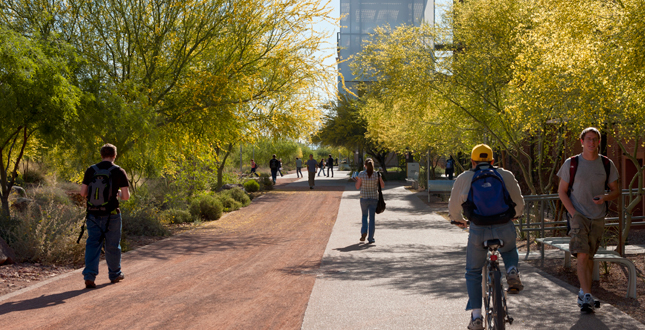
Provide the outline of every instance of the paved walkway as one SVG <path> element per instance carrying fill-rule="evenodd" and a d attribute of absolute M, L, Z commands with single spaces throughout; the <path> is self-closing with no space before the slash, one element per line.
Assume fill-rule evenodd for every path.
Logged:
<path fill-rule="evenodd" d="M 388 209 L 378 217 L 374 245 L 358 244 L 361 216 L 358 192 L 349 184 L 342 197 L 337 219 L 327 246 L 302 325 L 302 329 L 466 329 L 469 312 L 464 311 L 467 299 L 464 275 L 467 232 L 449 224 L 443 217 L 434 213 L 416 196 L 399 185 L 388 184 L 384 192 Z M 509 297 L 509 313 L 516 321 L 507 329 L 645 329 L 645 326 L 612 306 L 604 304 L 594 315 L 581 315 L 575 301 L 577 289 L 522 262 L 520 266 L 525 286 L 524 292 Z"/>
<path fill-rule="evenodd" d="M 465 329 L 469 313 L 464 310 L 467 298 L 464 279 L 466 232 L 451 225 L 401 185 L 388 183 L 385 190 L 388 211 L 377 216 L 376 245 L 359 244 L 360 213 L 358 193 L 347 179 L 347 172 L 336 172 L 334 178 L 316 177 L 316 189 L 309 190 L 306 178 L 278 187 L 278 191 L 254 201 L 251 206 L 230 214 L 200 230 L 178 235 L 124 254 L 123 266 L 127 280 L 114 285 L 107 284 L 105 262 L 101 264 L 98 290 L 83 290 L 80 270 L 56 277 L 0 298 L 0 329 L 103 329 L 114 328 L 137 329 L 179 329 Z M 593 315 L 581 315 L 575 303 L 576 289 L 521 262 L 525 291 L 509 298 L 510 313 L 517 321 L 508 329 L 645 329 L 644 325 L 606 304 Z M 278 183 L 294 181 L 295 173 L 278 178 Z"/>

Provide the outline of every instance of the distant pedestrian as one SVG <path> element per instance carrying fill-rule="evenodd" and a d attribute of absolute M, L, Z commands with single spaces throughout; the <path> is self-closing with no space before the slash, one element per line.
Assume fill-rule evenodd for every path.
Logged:
<path fill-rule="evenodd" d="M 338 158 L 335 158 L 335 165 L 338 166 L 339 165 L 338 162 Z"/>
<path fill-rule="evenodd" d="M 354 179 L 356 181 L 355 185 L 356 189 L 360 189 L 360 203 L 362 214 L 362 221 L 360 241 L 365 241 L 366 235 L 368 238 L 368 243 L 374 243 L 375 241 L 374 237 L 375 229 L 375 213 L 379 198 L 378 190 L 378 186 L 380 183 L 381 188 L 384 188 L 384 182 L 379 173 L 374 171 L 374 164 L 372 159 L 368 158 L 364 164 L 365 171 L 360 172 Z M 369 226 L 368 223 L 368 216 L 369 218 Z"/>
<path fill-rule="evenodd" d="M 278 172 L 280 173 L 281 177 L 283 177 L 282 168 L 282 159 L 279 159 L 279 165 Z"/>
<path fill-rule="evenodd" d="M 302 167 L 302 160 L 297 157 L 296 158 L 296 166 L 297 176 L 298 178 L 303 177 L 303 175 L 301 171 Z"/>
<path fill-rule="evenodd" d="M 87 206 L 86 223 L 88 234 L 85 250 L 85 267 L 82 273 L 84 277 L 86 288 L 96 288 L 95 279 L 98 274 L 101 250 L 105 241 L 105 257 L 108 268 L 108 273 L 111 283 L 116 283 L 125 278 L 121 268 L 121 249 L 120 245 L 122 222 L 119 206 L 119 199 L 125 201 L 129 199 L 129 184 L 125 170 L 114 164 L 117 154 L 117 148 L 111 144 L 104 144 L 100 150 L 102 161 L 88 168 L 85 172 L 81 187 L 81 195 L 87 198 Z"/>
<path fill-rule="evenodd" d="M 309 154 L 309 159 L 306 164 L 307 165 L 308 175 L 308 180 L 310 188 L 311 190 L 315 186 L 315 182 L 314 182 L 318 165 L 318 163 L 313 158 L 313 154 Z"/>
<path fill-rule="evenodd" d="M 333 177 L 333 172 L 334 160 L 331 155 L 332 154 L 329 154 L 329 158 L 327 160 L 327 177 L 329 177 L 330 176 L 330 172 L 331 170 L 331 177 Z"/>
<path fill-rule="evenodd" d="M 255 174 L 258 178 L 259 176 L 256 171 L 258 166 L 257 165 L 254 161 L 254 159 L 251 159 L 251 175 Z"/>
<path fill-rule="evenodd" d="M 453 179 L 454 171 L 454 160 L 452 156 L 450 156 L 450 157 L 446 162 L 446 167 L 445 172 L 448 177 L 449 181 Z"/>
<path fill-rule="evenodd" d="M 278 159 L 276 159 L 276 155 L 274 153 L 269 163 L 270 170 L 271 170 L 272 179 L 274 186 L 276 183 L 276 181 L 277 173 L 280 167 L 280 163 Z"/>
<path fill-rule="evenodd" d="M 318 171 L 318 175 L 319 177 L 321 172 L 322 172 L 324 177 L 325 173 L 324 171 L 325 165 L 325 161 L 323 157 L 318 164 L 318 167 L 321 169 Z"/>

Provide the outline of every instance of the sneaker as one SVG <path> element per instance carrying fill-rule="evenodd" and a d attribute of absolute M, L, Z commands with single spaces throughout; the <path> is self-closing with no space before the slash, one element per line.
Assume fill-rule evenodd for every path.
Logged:
<path fill-rule="evenodd" d="M 593 313 L 595 310 L 597 304 L 595 300 L 589 292 L 582 297 L 578 296 L 578 304 L 581 310 L 581 312 L 589 313 Z"/>
<path fill-rule="evenodd" d="M 519 272 L 516 267 L 512 267 L 510 271 L 506 274 L 506 279 L 509 287 L 507 291 L 508 293 L 512 293 L 513 294 L 518 293 L 523 290 L 523 285 L 521 281 Z"/>
<path fill-rule="evenodd" d="M 484 330 L 483 323 L 483 317 L 481 317 L 474 319 L 472 317 L 472 313 L 471 315 L 470 322 L 468 326 L 468 329 L 471 330 Z"/>
<path fill-rule="evenodd" d="M 371 239 L 373 240 L 368 240 L 368 244 L 369 242 L 370 244 L 375 243 L 375 240 Z"/>
<path fill-rule="evenodd" d="M 365 239 L 367 235 L 367 233 L 362 233 L 360 239 L 360 241 L 365 241 Z"/>
<path fill-rule="evenodd" d="M 311 185 L 310 188 L 310 189 L 314 189 Z"/>
<path fill-rule="evenodd" d="M 96 285 L 94 281 L 92 280 L 85 280 L 85 287 L 88 289 L 96 288 Z"/>
<path fill-rule="evenodd" d="M 111 280 L 111 283 L 117 283 L 122 280 L 124 279 L 124 274 L 120 274 L 119 276 L 114 279 Z"/>

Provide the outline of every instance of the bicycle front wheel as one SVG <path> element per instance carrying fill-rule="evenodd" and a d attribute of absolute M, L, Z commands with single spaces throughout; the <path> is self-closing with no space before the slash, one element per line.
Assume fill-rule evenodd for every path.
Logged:
<path fill-rule="evenodd" d="M 503 289 L 501 281 L 501 275 L 499 269 L 495 269 L 493 276 L 493 309 L 492 326 L 489 328 L 496 330 L 505 330 L 505 311 L 502 300 L 503 298 Z"/>

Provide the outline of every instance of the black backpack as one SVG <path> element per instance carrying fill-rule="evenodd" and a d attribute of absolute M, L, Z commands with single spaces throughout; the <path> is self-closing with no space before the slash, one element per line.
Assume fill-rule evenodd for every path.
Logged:
<path fill-rule="evenodd" d="M 271 169 L 278 169 L 279 167 L 279 161 L 276 159 L 271 159 L 269 164 Z"/>
<path fill-rule="evenodd" d="M 92 179 L 88 185 L 87 208 L 88 211 L 113 211 L 108 209 L 108 205 L 112 196 L 113 178 L 112 171 L 121 167 L 114 165 L 108 169 L 99 169 L 96 165 L 92 165 L 94 172 Z"/>
<path fill-rule="evenodd" d="M 515 205 L 506 188 L 503 179 L 494 167 L 488 164 L 479 164 L 474 170 L 475 173 L 471 182 L 471 187 L 467 199 L 462 205 L 464 213 L 464 217 L 477 225 L 489 225 L 502 224 L 512 220 L 515 216 Z"/>

